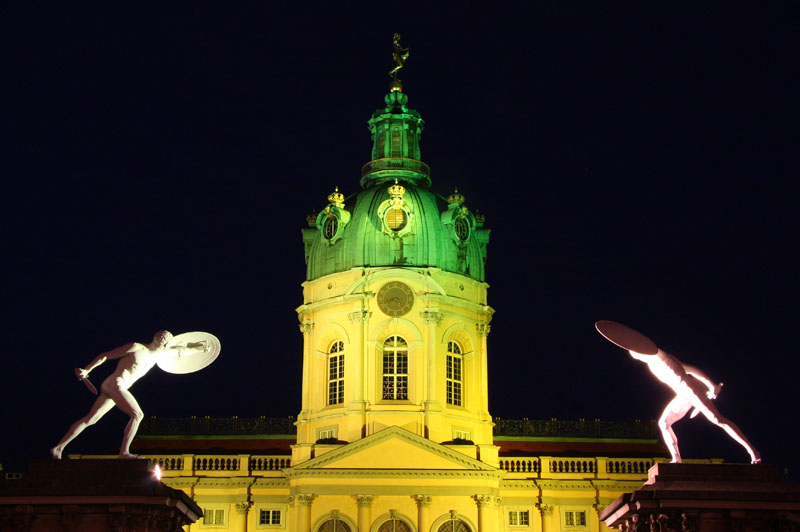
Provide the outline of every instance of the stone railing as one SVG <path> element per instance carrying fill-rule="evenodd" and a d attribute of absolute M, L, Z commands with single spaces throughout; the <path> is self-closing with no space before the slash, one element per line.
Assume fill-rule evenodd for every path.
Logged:
<path fill-rule="evenodd" d="M 430 173 L 430 169 L 428 165 L 421 161 L 409 158 L 380 158 L 366 163 L 362 168 L 362 177 L 374 172 L 385 170 L 409 170 L 423 175 L 429 177 Z"/>
<path fill-rule="evenodd" d="M 623 422 L 592 420 L 556 420 L 506 419 L 494 418 L 495 427 L 493 432 L 495 437 L 536 437 L 614 439 L 659 439 L 659 431 L 655 421 L 646 421 Z"/>
<path fill-rule="evenodd" d="M 287 455 L 255 455 L 243 454 L 237 455 L 184 454 L 180 455 L 141 455 L 154 464 L 158 464 L 165 476 L 211 475 L 216 476 L 251 476 L 268 475 L 272 472 L 278 472 L 291 466 L 291 458 Z"/>
<path fill-rule="evenodd" d="M 666 461 L 666 458 L 619 458 L 597 457 L 566 457 L 531 456 L 527 457 L 501 457 L 499 461 L 500 469 L 529 478 L 581 478 L 604 479 L 618 479 L 647 478 L 647 471 L 657 462 Z M 513 478 L 521 478 L 515 474 Z"/>

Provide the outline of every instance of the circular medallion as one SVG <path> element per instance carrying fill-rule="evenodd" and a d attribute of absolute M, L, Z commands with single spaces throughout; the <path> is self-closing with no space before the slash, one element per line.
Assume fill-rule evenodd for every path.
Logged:
<path fill-rule="evenodd" d="M 410 287 L 399 281 L 386 282 L 377 293 L 377 303 L 382 312 L 391 317 L 398 317 L 404 315 L 410 311 L 414 302 L 414 294 Z"/>

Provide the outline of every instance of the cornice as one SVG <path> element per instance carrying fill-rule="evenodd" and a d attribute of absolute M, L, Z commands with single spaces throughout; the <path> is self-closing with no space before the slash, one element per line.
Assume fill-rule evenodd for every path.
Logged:
<path fill-rule="evenodd" d="M 538 479 L 533 482 L 541 489 L 553 489 L 558 490 L 571 489 L 590 490 L 594 492 L 595 488 L 590 480 L 578 480 L 556 479 L 552 479 L 544 480 Z"/>
<path fill-rule="evenodd" d="M 494 471 L 482 470 L 449 470 L 437 469 L 433 470 L 415 469 L 304 469 L 300 470 L 286 470 L 287 479 L 294 480 L 304 478 L 465 478 L 502 480 L 503 472 L 499 470 Z"/>

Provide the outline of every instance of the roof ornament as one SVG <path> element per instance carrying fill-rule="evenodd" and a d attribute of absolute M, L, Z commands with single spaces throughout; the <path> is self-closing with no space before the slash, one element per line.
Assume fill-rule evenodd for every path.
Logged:
<path fill-rule="evenodd" d="M 458 188 L 454 189 L 454 193 L 449 196 L 447 201 L 450 205 L 455 204 L 460 205 L 464 203 L 465 199 L 464 195 L 458 192 Z"/>
<path fill-rule="evenodd" d="M 340 193 L 337 185 L 334 192 L 327 196 L 330 203 L 340 208 L 344 206 L 344 195 Z"/>
<path fill-rule="evenodd" d="M 406 191 L 405 187 L 399 184 L 396 178 L 394 184 L 388 187 L 388 191 L 391 197 L 391 203 L 393 207 L 400 207 L 403 203 L 403 196 Z"/>
<path fill-rule="evenodd" d="M 393 78 L 390 84 L 390 92 L 402 92 L 402 84 L 398 76 L 399 70 L 403 68 L 405 63 L 409 56 L 409 48 L 403 48 L 400 44 L 401 35 L 398 33 L 394 33 L 393 38 L 393 52 L 392 56 L 396 66 L 389 71 L 389 76 Z"/>

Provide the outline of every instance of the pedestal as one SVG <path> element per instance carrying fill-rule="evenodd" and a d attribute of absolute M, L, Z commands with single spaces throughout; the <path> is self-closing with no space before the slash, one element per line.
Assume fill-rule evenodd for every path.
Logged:
<path fill-rule="evenodd" d="M 733 464 L 684 464 L 658 463 L 648 471 L 649 480 L 638 490 L 620 496 L 600 514 L 600 519 L 609 527 L 625 531 L 653 530 L 686 532 L 788 530 L 800 530 L 800 488 L 785 481 L 774 466 Z"/>
<path fill-rule="evenodd" d="M 183 526 L 193 523 L 202 516 L 202 511 L 186 494 L 165 485 L 156 479 L 148 460 L 135 460 L 106 459 L 102 460 L 31 460 L 28 471 L 21 480 L 0 480 L 0 530 L 12 530 L 22 532 L 69 532 L 79 530 L 83 532 L 109 532 L 119 530 L 134 532 L 161 530 L 168 532 L 180 532 Z"/>

